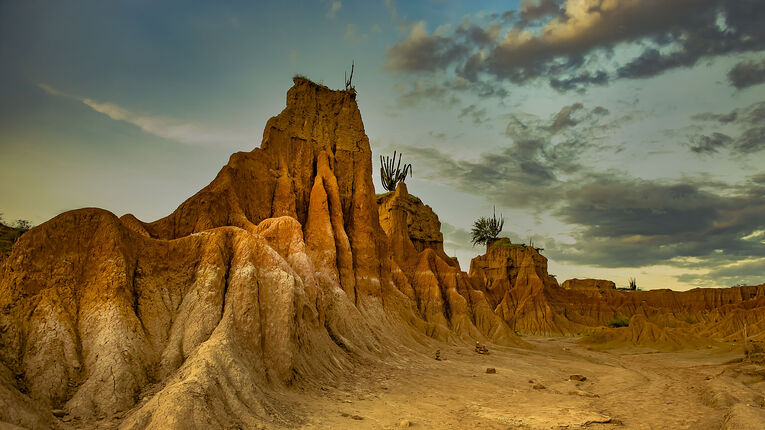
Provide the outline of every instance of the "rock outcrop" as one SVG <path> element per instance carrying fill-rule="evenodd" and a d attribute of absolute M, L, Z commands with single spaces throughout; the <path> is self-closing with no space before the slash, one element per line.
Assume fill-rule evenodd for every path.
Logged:
<path fill-rule="evenodd" d="M 598 337 L 592 341 L 602 344 L 624 344 L 630 336 L 624 337 L 625 330 L 608 330 L 601 333 L 601 329 L 620 319 L 628 319 L 638 316 L 648 322 L 639 326 L 641 331 L 648 326 L 674 333 L 679 327 L 685 330 L 692 340 L 686 342 L 675 341 L 671 334 L 639 337 L 644 346 L 667 343 L 667 350 L 701 345 L 693 340 L 697 337 L 725 340 L 743 340 L 745 325 L 749 339 L 760 340 L 765 336 L 765 285 L 744 287 L 695 289 L 683 292 L 667 290 L 635 291 L 618 290 L 612 281 L 589 279 L 574 279 L 565 281 L 560 288 L 555 279 L 547 274 L 547 261 L 535 248 L 511 243 L 508 239 L 500 239 L 489 244 L 486 254 L 471 260 L 470 276 L 477 288 L 483 291 L 496 314 L 501 316 L 516 332 L 543 335 L 574 335 L 597 333 Z M 605 341 L 610 335 L 613 342 Z M 655 336 L 656 341 L 646 341 Z"/>
<path fill-rule="evenodd" d="M 304 79 L 295 79 L 283 112 L 268 121 L 260 148 L 233 155 L 214 180 L 167 217 L 147 224 L 128 214 L 120 218 L 97 208 L 66 212 L 24 234 L 0 270 L 0 421 L 32 428 L 47 428 L 57 422 L 50 410 L 81 423 L 120 415 L 123 428 L 255 427 L 262 424 L 294 426 L 296 418 L 269 400 L 285 387 L 335 379 L 360 361 L 376 360 L 403 346 L 419 349 L 428 336 L 445 341 L 488 340 L 510 345 L 521 344 L 453 260 L 444 255 L 437 221 L 412 243 L 404 213 L 393 210 L 396 217 L 404 216 L 387 235 L 381 226 L 372 179 L 371 153 L 353 91 L 333 91 Z"/>
<path fill-rule="evenodd" d="M 495 314 L 484 293 L 478 289 L 468 275 L 460 270 L 458 261 L 445 255 L 438 217 L 417 198 L 409 194 L 405 183 L 400 183 L 395 191 L 378 197 L 380 223 L 386 233 L 395 266 L 397 282 L 401 285 L 400 290 L 405 292 L 417 305 L 418 310 L 428 324 L 428 334 L 444 340 L 452 334 L 467 339 L 487 339 L 495 343 L 509 345 L 523 344 L 502 319 Z"/>

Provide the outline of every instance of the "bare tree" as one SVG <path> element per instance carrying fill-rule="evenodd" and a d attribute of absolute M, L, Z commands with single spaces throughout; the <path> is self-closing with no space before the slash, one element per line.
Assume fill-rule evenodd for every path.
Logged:
<path fill-rule="evenodd" d="M 355 89 L 352 85 L 352 81 L 354 69 L 354 61 L 352 61 L 352 65 L 350 74 L 349 78 L 347 75 L 347 71 L 344 79 L 345 85 L 345 89 L 346 91 Z"/>

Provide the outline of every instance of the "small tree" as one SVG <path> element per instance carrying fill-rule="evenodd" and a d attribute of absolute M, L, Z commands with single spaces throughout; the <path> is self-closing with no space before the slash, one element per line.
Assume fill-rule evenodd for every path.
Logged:
<path fill-rule="evenodd" d="M 405 164 L 401 170 L 401 154 L 398 154 L 398 161 L 396 164 L 396 152 L 395 150 L 392 158 L 385 156 L 387 157 L 380 156 L 381 166 L 380 173 L 381 171 L 381 182 L 386 191 L 394 191 L 398 183 L 405 181 L 407 174 L 412 174 L 412 167 L 411 163 Z"/>
<path fill-rule="evenodd" d="M 629 290 L 637 290 L 636 279 L 633 277 L 632 276 L 629 280 Z"/>
<path fill-rule="evenodd" d="M 496 210 L 495 208 L 492 218 L 485 217 L 481 217 L 474 222 L 471 232 L 471 237 L 473 246 L 480 244 L 484 244 L 488 245 L 492 240 L 496 239 L 501 232 L 504 225 L 504 219 L 501 214 L 499 220 L 496 216 Z"/>

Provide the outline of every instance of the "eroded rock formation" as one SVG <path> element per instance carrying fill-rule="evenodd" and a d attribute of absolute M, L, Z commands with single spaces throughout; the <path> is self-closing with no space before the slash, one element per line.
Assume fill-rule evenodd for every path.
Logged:
<path fill-rule="evenodd" d="M 505 344 L 522 343 L 493 312 L 456 263 L 442 252 L 438 220 L 426 234 L 439 235 L 431 241 L 411 241 L 408 234 L 388 235 L 381 227 L 371 173 L 371 153 L 353 91 L 333 91 L 304 79 L 296 79 L 283 112 L 267 122 L 261 147 L 247 153 L 235 153 L 213 181 L 167 217 L 147 224 L 128 214 L 120 218 L 100 209 L 83 209 L 62 214 L 24 235 L 1 268 L 0 293 L 0 420 L 33 428 L 46 428 L 56 422 L 50 411 L 61 409 L 69 418 L 85 421 L 124 414 L 123 428 L 255 427 L 258 423 L 294 424 L 290 415 L 269 404 L 270 392 L 296 384 L 332 379 L 362 359 L 379 359 L 404 344 L 416 349 L 426 335 L 441 340 L 486 339 Z M 405 232 L 406 221 L 395 226 Z"/>
<path fill-rule="evenodd" d="M 120 218 L 101 209 L 82 209 L 62 214 L 24 234 L 0 267 L 0 421 L 31 428 L 49 428 L 59 423 L 51 411 L 84 425 L 107 417 L 119 417 L 121 428 L 254 428 L 261 424 L 292 426 L 300 420 L 270 400 L 290 387 L 335 379 L 363 361 L 380 360 L 400 348 L 419 349 L 433 339 L 452 342 L 479 341 L 514 346 L 525 346 L 515 333 L 574 334 L 599 330 L 617 316 L 631 318 L 630 334 L 679 323 L 695 336 L 739 337 L 746 322 L 751 337 L 765 336 L 765 286 L 718 290 L 622 292 L 603 282 L 571 280 L 562 287 L 547 272 L 547 260 L 535 249 L 500 240 L 490 244 L 485 255 L 472 260 L 469 276 L 444 250 L 438 217 L 401 183 L 395 192 L 376 197 L 372 181 L 372 156 L 353 91 L 333 91 L 304 79 L 295 79 L 284 110 L 267 122 L 260 148 L 234 154 L 211 183 L 164 218 L 148 224 L 129 214 Z"/>

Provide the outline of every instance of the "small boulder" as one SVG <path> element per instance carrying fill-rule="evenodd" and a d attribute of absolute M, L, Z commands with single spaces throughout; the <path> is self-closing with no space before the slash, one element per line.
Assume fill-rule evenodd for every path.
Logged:
<path fill-rule="evenodd" d="M 401 420 L 398 424 L 399 429 L 400 428 L 403 428 L 410 427 L 410 421 L 408 420 Z"/>
<path fill-rule="evenodd" d="M 532 388 L 536 390 L 542 390 L 547 388 L 543 385 L 544 384 L 539 383 L 537 383 L 533 385 Z"/>
<path fill-rule="evenodd" d="M 61 409 L 55 409 L 51 410 L 51 412 L 55 417 L 59 417 L 59 418 L 63 417 L 68 414 L 67 413 L 65 410 Z"/>
<path fill-rule="evenodd" d="M 496 374 L 496 369 L 494 368 L 487 368 L 486 371 L 487 374 Z"/>
<path fill-rule="evenodd" d="M 572 374 L 574 375 L 570 375 L 569 379 L 575 381 L 586 381 L 587 379 L 588 378 L 584 376 L 579 374 Z"/>

